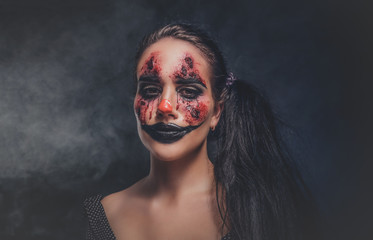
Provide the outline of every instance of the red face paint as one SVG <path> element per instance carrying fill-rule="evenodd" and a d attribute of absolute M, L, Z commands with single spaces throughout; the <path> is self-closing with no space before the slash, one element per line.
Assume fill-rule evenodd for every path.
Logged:
<path fill-rule="evenodd" d="M 158 103 L 157 99 L 147 100 L 149 99 L 144 99 L 142 96 L 138 95 L 135 100 L 135 112 L 142 125 L 146 124 L 147 116 L 147 114 L 149 111 L 148 120 L 151 120 L 152 118 L 152 117 L 154 106 L 158 105 Z M 147 110 L 151 109 L 150 110 L 150 111 Z"/>
<path fill-rule="evenodd" d="M 206 82 L 199 74 L 199 72 L 196 66 L 196 63 L 193 58 L 189 53 L 186 53 L 184 57 L 180 60 L 180 63 L 177 70 L 173 75 L 173 78 L 178 79 L 187 79 L 189 78 L 198 80 L 200 82 L 206 87 Z"/>
<path fill-rule="evenodd" d="M 199 126 L 205 121 L 209 112 L 210 99 L 205 95 L 206 83 L 199 74 L 198 65 L 190 54 L 186 53 L 180 60 L 175 72 L 170 75 L 172 81 L 178 85 L 175 89 L 176 98 L 177 98 L 176 110 L 181 116 L 185 123 L 180 126 Z M 141 84 L 135 101 L 135 111 L 139 120 L 142 125 L 148 125 L 154 113 L 154 108 L 166 113 L 169 110 L 162 108 L 167 106 L 163 104 L 165 99 L 162 102 L 160 101 L 163 90 L 161 84 L 146 83 L 143 87 Z M 149 77 L 156 77 L 161 81 L 160 73 L 162 68 L 161 67 L 158 52 L 154 52 L 146 59 L 143 66 L 141 67 L 139 79 Z M 185 83 L 178 83 L 179 80 L 185 81 Z M 167 103 L 168 107 L 172 107 L 171 103 Z"/>
<path fill-rule="evenodd" d="M 158 75 L 161 71 L 161 67 L 159 57 L 159 52 L 152 52 L 149 57 L 145 60 L 145 62 L 140 71 L 140 75 L 147 75 L 151 76 Z"/>
<path fill-rule="evenodd" d="M 145 114 L 149 106 L 149 102 L 148 104 L 143 98 L 139 97 L 137 99 L 136 97 L 135 110 L 137 115 L 142 125 L 143 124 L 145 123 Z"/>
<path fill-rule="evenodd" d="M 194 99 L 188 99 L 184 98 L 181 94 L 178 94 L 177 101 L 176 111 L 179 111 L 183 117 L 184 121 L 189 125 L 194 126 L 200 125 L 206 118 L 208 114 L 210 102 L 206 96 L 199 96 Z M 147 120 L 151 121 L 154 108 L 157 109 L 163 105 L 159 102 L 159 98 L 151 99 L 145 99 L 141 96 L 139 94 L 135 100 L 135 111 L 139 120 L 140 120 L 141 125 L 147 124 Z M 168 112 L 165 110 L 160 109 L 162 112 Z"/>
<path fill-rule="evenodd" d="M 198 69 L 198 63 L 194 59 L 192 55 L 186 52 L 182 58 L 181 58 L 176 70 L 171 76 L 174 82 L 178 82 L 180 80 L 186 80 L 185 91 L 183 87 L 178 91 L 177 98 L 177 102 L 176 109 L 182 113 L 184 117 L 184 121 L 190 125 L 194 126 L 199 125 L 206 119 L 208 112 L 209 101 L 207 96 L 204 95 L 201 89 L 206 88 L 206 82 L 200 75 Z M 202 88 L 198 88 L 192 85 L 188 85 L 188 80 L 199 82 Z M 185 95 L 184 90 L 186 93 Z"/>
<path fill-rule="evenodd" d="M 144 96 L 141 94 L 137 94 L 137 96 L 135 100 L 135 111 L 142 125 L 146 124 L 146 119 L 152 120 L 152 114 L 153 116 L 154 105 L 158 105 L 157 104 L 156 98 L 152 97 Z M 158 76 L 161 71 L 161 65 L 159 56 L 159 52 L 152 52 L 147 58 L 144 62 L 144 63 L 140 70 L 140 78 L 143 77 L 151 77 Z M 149 114 L 148 117 L 147 116 L 147 112 Z M 149 109 L 150 107 L 150 111 L 148 111 Z"/>
<path fill-rule="evenodd" d="M 209 101 L 203 97 L 200 97 L 200 99 L 196 99 L 191 101 L 190 100 L 180 99 L 179 102 L 179 110 L 183 113 L 185 123 L 186 121 L 189 125 L 194 126 L 199 125 L 206 119 L 208 112 L 209 108 L 208 110 Z"/>
<path fill-rule="evenodd" d="M 163 99 L 159 105 L 158 104 L 158 109 L 164 113 L 167 113 L 172 112 L 172 107 L 170 101 L 166 99 Z"/>

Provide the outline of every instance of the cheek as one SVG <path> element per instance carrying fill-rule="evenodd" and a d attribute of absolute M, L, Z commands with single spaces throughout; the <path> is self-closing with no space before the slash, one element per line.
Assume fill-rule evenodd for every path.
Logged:
<path fill-rule="evenodd" d="M 177 108 L 179 108 L 182 112 L 184 116 L 184 121 L 188 123 L 190 125 L 195 126 L 200 124 L 205 121 L 208 115 L 210 102 L 208 99 L 204 98 L 198 98 L 198 99 L 190 101 L 185 100 L 183 99 L 179 99 L 178 102 Z"/>
<path fill-rule="evenodd" d="M 137 96 L 135 99 L 135 101 L 134 106 L 136 115 L 139 120 L 141 124 L 141 125 L 145 125 L 147 120 L 148 121 L 151 120 L 153 115 L 154 110 L 155 110 L 158 103 L 157 99 L 147 100 L 143 99 L 141 96 Z"/>

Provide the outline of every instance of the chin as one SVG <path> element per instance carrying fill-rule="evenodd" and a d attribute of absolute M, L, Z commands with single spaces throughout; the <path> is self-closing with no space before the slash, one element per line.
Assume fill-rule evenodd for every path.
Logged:
<path fill-rule="evenodd" d="M 169 162 L 174 161 L 178 161 L 176 160 L 183 158 L 186 154 L 185 144 L 184 147 L 180 144 L 181 140 L 178 141 L 171 144 L 164 144 L 157 142 L 154 141 L 148 149 L 150 152 L 153 158 L 155 158 L 161 161 Z"/>
<path fill-rule="evenodd" d="M 183 159 L 196 154 L 206 142 L 206 137 L 202 137 L 205 135 L 197 130 L 189 133 L 182 138 L 172 143 L 162 143 L 155 140 L 151 138 L 148 134 L 143 131 L 140 131 L 139 134 L 141 140 L 144 145 L 149 151 L 153 157 L 159 160 L 167 162 L 171 161 L 175 161 L 179 159 Z"/>

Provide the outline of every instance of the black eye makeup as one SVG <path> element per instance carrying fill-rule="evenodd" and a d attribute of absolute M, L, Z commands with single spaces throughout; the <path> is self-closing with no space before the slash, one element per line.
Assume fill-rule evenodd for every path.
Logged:
<path fill-rule="evenodd" d="M 186 79 L 180 78 L 175 81 L 177 86 L 176 89 L 177 95 L 185 100 L 190 101 L 196 99 L 203 94 L 206 88 L 201 82 L 193 78 L 188 78 Z M 143 99 L 147 99 L 152 100 L 161 96 L 163 91 L 163 87 L 160 80 L 158 76 L 142 76 L 139 78 L 138 93 Z"/>
<path fill-rule="evenodd" d="M 177 90 L 179 96 L 187 100 L 192 100 L 198 98 L 201 94 L 202 96 L 203 91 L 199 88 L 190 86 L 186 87 L 187 86 L 181 86 L 183 87 L 179 87 Z"/>
<path fill-rule="evenodd" d="M 140 84 L 138 90 L 139 88 L 138 93 L 145 99 L 151 99 L 156 98 L 161 95 L 162 91 L 162 88 L 159 86 L 152 84 Z"/>
<path fill-rule="evenodd" d="M 199 85 L 204 88 L 207 89 L 206 85 L 201 82 L 200 81 L 200 80 L 193 78 L 179 78 L 176 80 L 176 84 L 194 85 Z"/>

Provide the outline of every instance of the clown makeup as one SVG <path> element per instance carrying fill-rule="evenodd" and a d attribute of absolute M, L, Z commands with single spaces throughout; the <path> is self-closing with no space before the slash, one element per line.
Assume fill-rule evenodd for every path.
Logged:
<path fill-rule="evenodd" d="M 198 63 L 195 62 L 190 54 L 186 53 L 184 57 L 180 61 L 175 72 L 171 76 L 173 80 L 176 84 L 181 86 L 177 92 L 177 101 L 176 110 L 180 109 L 184 114 L 184 121 L 193 126 L 201 124 L 205 119 L 208 112 L 208 107 L 209 101 L 204 94 L 207 88 L 206 85 L 206 81 L 200 77 L 199 72 L 197 68 Z"/>
<path fill-rule="evenodd" d="M 141 75 L 150 76 L 158 76 L 161 70 L 161 67 L 159 59 L 159 52 L 154 52 L 150 54 L 150 55 L 146 60 L 140 71 L 141 71 Z"/>
<path fill-rule="evenodd" d="M 142 127 L 153 139 L 163 143 L 171 143 L 178 140 L 191 131 L 199 127 L 207 118 L 209 111 L 210 99 L 207 95 L 207 90 L 206 81 L 201 77 L 198 69 L 199 63 L 195 61 L 192 55 L 188 53 L 184 53 L 167 73 L 162 71 L 162 60 L 159 52 L 152 52 L 146 59 L 141 68 L 138 81 L 138 89 L 135 101 L 135 111 Z M 176 122 L 168 121 L 168 124 L 164 124 L 162 119 L 157 115 L 157 111 L 164 112 L 161 104 L 170 101 L 163 99 L 164 86 L 171 83 L 173 98 L 176 102 L 171 103 L 171 111 L 182 117 Z"/>
<path fill-rule="evenodd" d="M 160 85 L 160 78 L 159 74 L 161 70 L 160 60 L 158 52 L 152 52 L 146 60 L 140 71 L 141 73 L 140 77 L 138 81 L 138 92 L 136 98 L 135 108 L 138 119 L 139 118 L 141 125 L 146 125 L 147 116 L 148 114 L 148 120 L 151 120 L 153 116 L 154 108 L 156 109 L 158 107 L 155 105 L 159 104 L 159 98 L 162 92 L 162 89 Z"/>
<path fill-rule="evenodd" d="M 200 83 L 201 84 L 206 88 L 206 81 L 200 77 L 199 72 L 196 65 L 199 65 L 194 60 L 191 54 L 185 52 L 185 56 L 181 59 L 180 60 L 177 68 L 174 74 L 173 75 L 174 79 L 186 79 L 193 80 Z"/>

